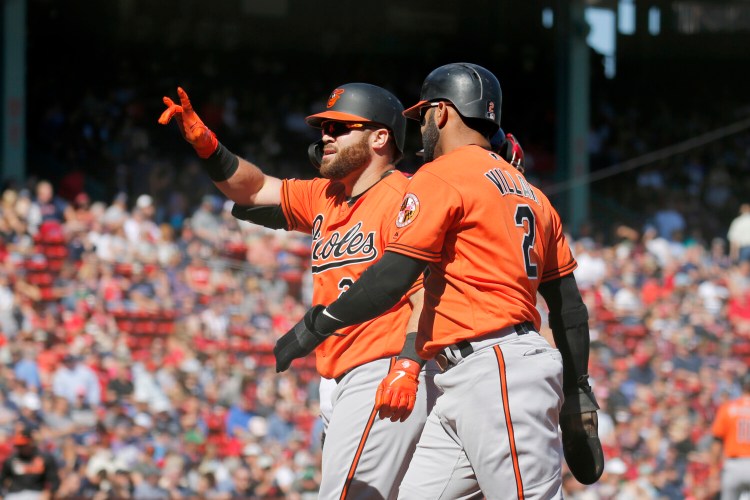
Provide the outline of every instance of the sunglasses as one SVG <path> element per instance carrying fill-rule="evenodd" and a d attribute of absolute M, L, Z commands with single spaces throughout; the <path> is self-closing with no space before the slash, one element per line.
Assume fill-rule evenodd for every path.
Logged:
<path fill-rule="evenodd" d="M 370 128 L 367 124 L 335 121 L 325 121 L 321 123 L 321 129 L 324 134 L 335 138 L 348 133 L 352 130 Z"/>

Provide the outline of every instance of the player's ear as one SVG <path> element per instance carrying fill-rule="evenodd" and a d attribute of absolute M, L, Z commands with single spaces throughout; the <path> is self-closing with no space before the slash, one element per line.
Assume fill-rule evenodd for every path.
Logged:
<path fill-rule="evenodd" d="M 390 136 L 390 132 L 385 128 L 381 128 L 374 131 L 370 134 L 370 143 L 372 148 L 376 151 L 383 151 L 387 147 L 389 140 Z"/>
<path fill-rule="evenodd" d="M 440 101 L 434 112 L 434 116 L 433 118 L 436 122 L 437 127 L 441 129 L 445 126 L 448 120 L 449 116 L 451 112 L 455 114 L 455 118 L 460 120 L 460 116 L 458 114 L 455 109 L 451 109 L 451 106 L 447 103 L 443 101 Z"/>

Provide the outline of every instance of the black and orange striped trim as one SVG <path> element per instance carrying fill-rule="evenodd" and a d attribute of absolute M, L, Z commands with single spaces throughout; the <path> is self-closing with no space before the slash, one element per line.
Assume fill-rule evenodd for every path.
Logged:
<path fill-rule="evenodd" d="M 562 267 L 544 272 L 542 276 L 542 280 L 546 280 L 553 277 L 561 277 L 568 274 L 574 270 L 577 266 L 577 262 L 575 260 L 571 260 L 571 261 Z"/>

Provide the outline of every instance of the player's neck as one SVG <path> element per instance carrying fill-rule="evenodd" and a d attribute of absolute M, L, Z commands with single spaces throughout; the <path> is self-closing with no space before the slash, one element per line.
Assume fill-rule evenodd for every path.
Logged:
<path fill-rule="evenodd" d="M 387 163 L 379 164 L 372 163 L 363 169 L 360 175 L 353 178 L 349 183 L 345 182 L 345 192 L 348 198 L 354 198 L 360 195 L 369 189 L 383 178 L 386 174 L 388 172 L 394 168 L 393 165 Z"/>
<path fill-rule="evenodd" d="M 440 139 L 439 146 L 441 156 L 452 152 L 466 146 L 475 145 L 487 149 L 491 148 L 489 141 L 481 134 L 472 129 L 464 126 L 460 127 L 456 126 L 453 130 L 442 133 Z"/>

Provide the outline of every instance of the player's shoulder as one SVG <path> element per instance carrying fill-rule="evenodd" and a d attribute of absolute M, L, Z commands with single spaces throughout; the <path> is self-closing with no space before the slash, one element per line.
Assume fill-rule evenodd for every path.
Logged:
<path fill-rule="evenodd" d="M 466 165 L 467 159 L 465 155 L 458 155 L 455 151 L 436 158 L 429 162 L 425 163 L 413 174 L 412 178 L 418 178 L 422 179 L 429 178 L 449 179 L 459 173 L 462 165 Z"/>
<path fill-rule="evenodd" d="M 328 198 L 334 198 L 340 196 L 344 193 L 345 189 L 344 184 L 321 177 L 316 177 L 311 179 L 301 180 L 296 181 L 298 184 L 307 186 L 311 190 L 322 194 Z"/>
<path fill-rule="evenodd" d="M 479 146 L 475 145 L 464 145 L 438 157 L 420 167 L 415 176 L 423 173 L 429 173 L 437 177 L 452 178 L 460 178 L 465 176 L 468 168 L 484 170 L 485 168 L 489 169 L 497 166 L 498 162 L 507 163 L 503 160 L 495 153 Z"/>
<path fill-rule="evenodd" d="M 383 189 L 386 189 L 401 192 L 404 190 L 409 183 L 413 175 L 399 170 L 393 170 L 385 177 L 384 177 L 380 183 Z"/>

